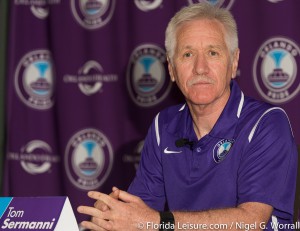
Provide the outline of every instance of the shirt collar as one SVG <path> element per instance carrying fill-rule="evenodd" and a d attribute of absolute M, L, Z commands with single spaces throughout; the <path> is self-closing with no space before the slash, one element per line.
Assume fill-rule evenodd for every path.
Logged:
<path fill-rule="evenodd" d="M 232 80 L 230 84 L 231 90 L 230 96 L 228 101 L 219 118 L 213 128 L 207 136 L 223 139 L 234 139 L 235 137 L 236 128 L 238 120 L 241 114 L 244 101 L 244 95 L 235 80 Z M 174 118 L 169 124 L 167 128 L 167 131 L 172 134 L 177 138 L 186 138 L 190 140 L 197 140 L 196 135 L 193 128 L 193 124 L 191 115 L 188 107 L 185 103 L 179 110 L 179 116 Z"/>
<path fill-rule="evenodd" d="M 210 136 L 214 137 L 231 139 L 236 137 L 235 136 L 237 123 L 242 112 L 242 110 L 244 102 L 244 95 L 240 88 L 235 80 L 232 80 L 230 86 L 231 84 L 231 93 L 228 101 L 220 116 L 215 125 L 209 134 Z"/>

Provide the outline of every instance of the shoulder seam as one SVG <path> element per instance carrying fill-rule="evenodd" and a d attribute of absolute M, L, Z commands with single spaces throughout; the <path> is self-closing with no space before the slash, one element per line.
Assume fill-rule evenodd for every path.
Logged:
<path fill-rule="evenodd" d="M 253 127 L 250 133 L 249 134 L 248 139 L 249 143 L 250 143 L 253 137 L 257 127 L 262 118 L 268 113 L 273 110 L 279 110 L 283 111 L 287 118 L 290 126 L 291 132 L 293 136 L 294 137 L 290 121 L 286 113 L 282 108 L 278 107 L 273 107 L 271 108 L 270 108 L 263 113 L 260 117 L 256 123 Z"/>

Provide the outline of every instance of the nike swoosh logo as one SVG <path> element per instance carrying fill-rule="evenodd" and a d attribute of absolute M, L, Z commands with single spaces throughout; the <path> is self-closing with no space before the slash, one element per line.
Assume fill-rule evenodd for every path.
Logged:
<path fill-rule="evenodd" d="M 177 153 L 181 153 L 183 151 L 176 151 L 168 150 L 168 147 L 164 149 L 164 153 L 167 154 Z"/>

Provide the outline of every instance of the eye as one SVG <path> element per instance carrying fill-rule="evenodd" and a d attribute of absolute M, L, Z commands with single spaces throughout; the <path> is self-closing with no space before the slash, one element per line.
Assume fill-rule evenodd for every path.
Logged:
<path fill-rule="evenodd" d="M 212 56 L 218 56 L 220 54 L 218 52 L 211 50 L 210 52 L 209 50 L 209 55 Z"/>
<path fill-rule="evenodd" d="M 191 52 L 187 52 L 183 54 L 183 57 L 187 58 L 192 57 L 192 53 Z"/>

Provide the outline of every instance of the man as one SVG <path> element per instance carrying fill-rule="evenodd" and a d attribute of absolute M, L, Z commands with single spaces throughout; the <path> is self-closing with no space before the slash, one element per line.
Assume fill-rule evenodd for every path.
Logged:
<path fill-rule="evenodd" d="M 288 118 L 283 109 L 245 97 L 234 79 L 238 64 L 239 54 L 236 24 L 231 14 L 225 9 L 218 8 L 206 3 L 198 3 L 182 9 L 171 20 L 166 31 L 166 47 L 171 79 L 176 83 L 186 99 L 186 104 L 170 107 L 158 114 L 148 132 L 142 154 L 140 165 L 135 178 L 127 192 L 114 188 L 112 193 L 108 195 L 97 192 L 89 192 L 89 196 L 97 200 L 94 207 L 80 206 L 77 211 L 93 216 L 92 220 L 83 222 L 82 226 L 95 230 L 194 230 L 201 229 L 230 230 L 249 229 L 258 230 L 289 229 L 293 221 L 293 207 L 296 181 L 297 161 L 297 152 Z M 167 207 L 170 212 L 162 212 Z"/>

